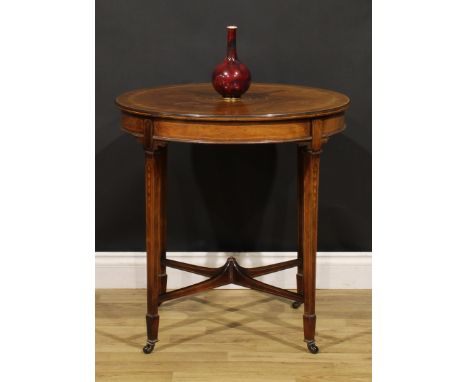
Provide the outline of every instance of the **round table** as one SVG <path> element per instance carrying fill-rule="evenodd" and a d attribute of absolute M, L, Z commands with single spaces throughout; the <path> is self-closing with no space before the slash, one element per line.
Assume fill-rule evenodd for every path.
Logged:
<path fill-rule="evenodd" d="M 122 129 L 133 135 L 142 143 L 145 154 L 147 280 L 147 343 L 143 349 L 145 353 L 152 353 L 158 338 L 159 317 L 157 308 L 162 302 L 200 292 L 232 283 L 292 300 L 294 309 L 304 304 L 303 322 L 304 339 L 310 352 L 317 353 L 318 348 L 315 342 L 315 305 L 319 164 L 323 145 L 331 135 L 345 130 L 344 114 L 349 105 L 349 98 L 341 93 L 323 89 L 292 85 L 254 83 L 246 94 L 237 102 L 227 102 L 214 91 L 210 83 L 176 85 L 134 90 L 117 97 L 116 103 L 122 112 Z M 224 266 L 217 268 L 209 268 L 176 261 L 166 258 L 166 215 L 165 210 L 167 145 L 170 141 L 212 144 L 252 144 L 298 142 L 298 248 L 297 259 L 260 267 L 246 268 L 239 265 L 233 257 L 228 258 Z M 297 293 L 257 281 L 256 277 L 286 269 L 297 266 Z M 166 266 L 208 277 L 205 281 L 176 290 L 167 291 Z"/>

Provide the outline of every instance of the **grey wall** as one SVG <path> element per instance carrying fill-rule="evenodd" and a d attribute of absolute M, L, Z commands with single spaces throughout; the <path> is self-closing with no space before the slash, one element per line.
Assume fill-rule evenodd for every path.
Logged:
<path fill-rule="evenodd" d="M 303 1 L 241 0 L 231 1 L 209 0 L 162 1 L 148 0 L 96 0 L 96 251 L 141 251 L 145 248 L 144 229 L 143 151 L 134 138 L 120 131 L 119 113 L 112 101 L 120 93 L 136 88 L 187 82 L 209 82 L 212 69 L 224 56 L 226 48 L 225 26 L 231 24 L 238 25 L 238 57 L 249 66 L 254 81 L 299 84 L 328 88 L 345 93 L 351 98 L 352 105 L 347 115 L 347 130 L 329 141 L 322 156 L 319 215 L 319 251 L 371 251 L 371 0 L 313 0 Z M 168 251 L 254 251 L 294 251 L 296 247 L 296 157 L 294 144 L 244 146 L 213 146 L 176 143 L 169 146 L 168 175 Z"/>

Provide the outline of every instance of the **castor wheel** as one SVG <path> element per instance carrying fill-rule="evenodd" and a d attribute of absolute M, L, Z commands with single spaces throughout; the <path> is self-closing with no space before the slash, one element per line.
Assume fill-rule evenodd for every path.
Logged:
<path fill-rule="evenodd" d="M 143 348 L 143 352 L 146 354 L 150 354 L 154 350 L 156 341 L 154 340 L 148 340 L 146 345 Z"/>
<path fill-rule="evenodd" d="M 302 302 L 298 301 L 294 301 L 291 306 L 293 307 L 291 308 L 298 309 L 302 304 Z"/>
<path fill-rule="evenodd" d="M 307 346 L 309 351 L 313 354 L 317 354 L 319 352 L 319 348 L 316 346 L 315 341 L 309 341 L 311 342 L 307 342 Z"/>

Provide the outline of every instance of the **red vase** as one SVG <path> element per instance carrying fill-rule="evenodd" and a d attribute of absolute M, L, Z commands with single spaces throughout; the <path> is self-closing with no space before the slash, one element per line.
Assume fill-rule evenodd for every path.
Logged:
<path fill-rule="evenodd" d="M 247 91 L 251 82 L 251 75 L 249 70 L 246 65 L 240 62 L 237 57 L 236 42 L 236 26 L 227 26 L 227 55 L 223 61 L 214 69 L 212 76 L 212 84 L 216 91 L 227 101 L 236 101 L 240 99 L 241 95 Z"/>

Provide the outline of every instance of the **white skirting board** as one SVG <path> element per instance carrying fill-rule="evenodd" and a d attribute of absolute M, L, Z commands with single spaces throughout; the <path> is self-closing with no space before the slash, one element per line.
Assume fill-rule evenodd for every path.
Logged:
<path fill-rule="evenodd" d="M 319 252 L 317 256 L 317 289 L 372 289 L 372 252 Z M 95 252 L 95 288 L 146 288 L 146 252 Z M 229 256 L 235 257 L 241 266 L 250 267 L 261 266 L 297 258 L 297 252 L 167 252 L 167 258 L 189 263 L 211 267 L 217 267 L 223 265 Z M 279 272 L 259 277 L 258 280 L 286 289 L 296 289 L 296 267 Z M 167 267 L 168 289 L 175 289 L 207 279 L 204 277 Z M 242 287 L 235 285 L 227 285 L 219 289 L 241 289 Z"/>

